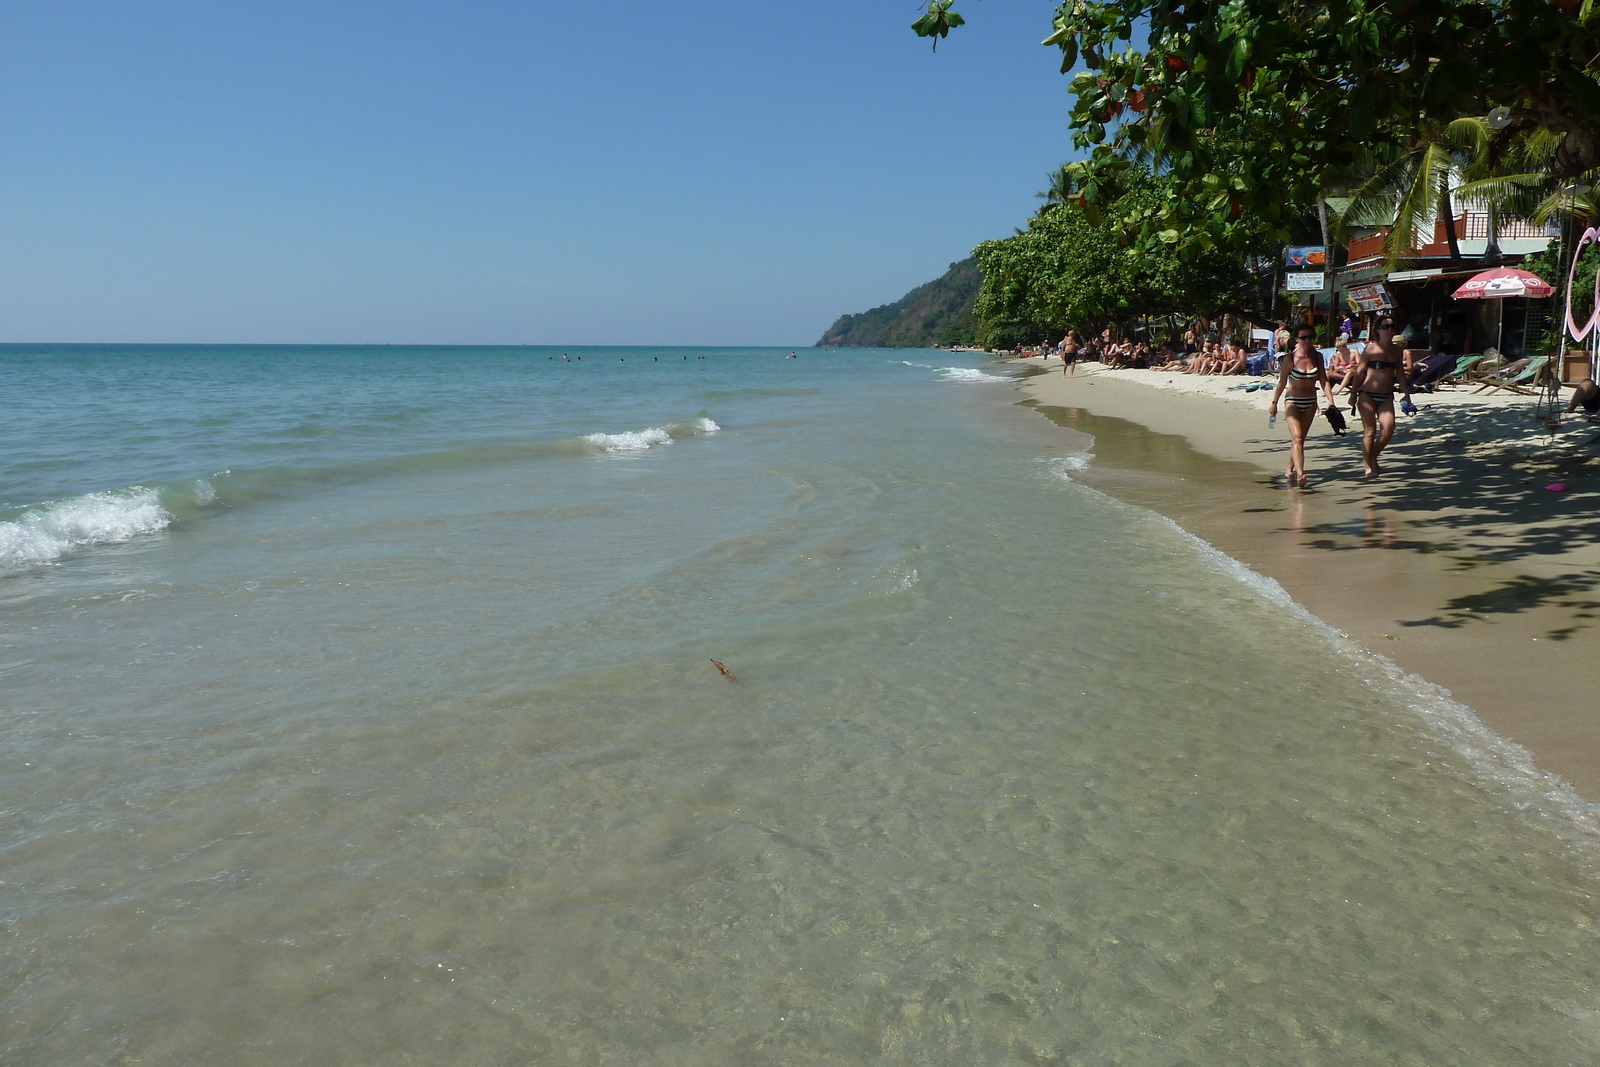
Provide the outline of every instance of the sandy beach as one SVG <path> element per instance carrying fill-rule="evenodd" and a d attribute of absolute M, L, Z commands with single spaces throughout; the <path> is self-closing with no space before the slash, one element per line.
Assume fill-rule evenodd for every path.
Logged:
<path fill-rule="evenodd" d="M 1286 422 L 1268 428 L 1269 388 L 1250 393 L 1229 389 L 1246 381 L 1080 365 L 1074 377 L 1062 376 L 1060 360 L 1015 360 L 1041 371 L 1022 380 L 1025 401 L 1061 425 L 1094 436 L 1092 462 L 1075 477 L 1122 499 L 1150 507 L 1279 583 L 1304 607 L 1395 663 L 1449 691 L 1495 731 L 1528 749 L 1539 767 L 1562 777 L 1587 800 L 1600 801 L 1600 454 L 1600 426 L 1571 416 L 1554 432 L 1534 420 L 1534 396 L 1476 394 L 1466 387 L 1416 397 L 1421 413 L 1402 419 L 1380 480 L 1362 480 L 1358 419 L 1350 412 L 1351 432 L 1340 438 L 1319 417 L 1307 446 L 1308 490 L 1288 490 L 1282 481 L 1289 441 Z"/>

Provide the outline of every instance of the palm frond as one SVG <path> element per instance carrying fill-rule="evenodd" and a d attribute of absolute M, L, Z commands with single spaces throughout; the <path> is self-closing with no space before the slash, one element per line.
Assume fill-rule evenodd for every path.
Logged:
<path fill-rule="evenodd" d="M 1407 186 L 1403 189 L 1395 210 L 1395 218 L 1384 240 L 1385 251 L 1392 263 L 1407 257 L 1418 245 L 1417 237 L 1424 227 L 1430 236 L 1442 202 L 1448 203 L 1450 178 L 1455 169 L 1455 161 L 1449 147 L 1433 141 L 1426 146 Z"/>

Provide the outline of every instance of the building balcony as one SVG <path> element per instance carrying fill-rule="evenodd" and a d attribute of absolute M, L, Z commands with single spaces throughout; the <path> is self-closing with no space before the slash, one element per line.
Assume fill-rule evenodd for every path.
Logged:
<path fill-rule="evenodd" d="M 1524 256 L 1544 251 L 1551 239 L 1545 228 L 1520 219 L 1501 219 L 1498 226 L 1500 247 L 1503 255 Z M 1486 253 L 1488 242 L 1488 217 L 1486 212 L 1466 211 L 1454 218 L 1459 253 L 1464 260 L 1479 259 Z M 1386 227 L 1371 234 L 1349 242 L 1346 269 L 1375 262 L 1384 258 L 1383 242 L 1389 232 Z M 1418 233 L 1420 241 L 1403 258 L 1414 260 L 1450 257 L 1450 250 L 1444 223 L 1435 222 L 1432 233 Z"/>

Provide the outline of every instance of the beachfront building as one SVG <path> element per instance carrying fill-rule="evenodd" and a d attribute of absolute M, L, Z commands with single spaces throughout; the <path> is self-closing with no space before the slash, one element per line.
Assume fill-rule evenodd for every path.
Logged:
<path fill-rule="evenodd" d="M 1453 220 L 1457 252 L 1453 255 L 1444 219 L 1437 220 L 1431 232 L 1423 231 L 1402 269 L 1388 270 L 1382 245 L 1389 228 L 1369 229 L 1350 239 L 1343 263 L 1334 273 L 1335 294 L 1348 294 L 1348 302 L 1369 314 L 1390 308 L 1408 330 L 1409 347 L 1418 352 L 1476 353 L 1496 344 L 1507 358 L 1521 357 L 1529 339 L 1541 337 L 1553 312 L 1551 300 L 1455 301 L 1451 295 L 1470 276 L 1497 266 L 1515 266 L 1528 256 L 1543 252 L 1559 234 L 1559 222 L 1544 226 L 1513 218 L 1499 218 L 1494 241 L 1490 239 L 1490 215 L 1483 210 L 1458 210 Z"/>

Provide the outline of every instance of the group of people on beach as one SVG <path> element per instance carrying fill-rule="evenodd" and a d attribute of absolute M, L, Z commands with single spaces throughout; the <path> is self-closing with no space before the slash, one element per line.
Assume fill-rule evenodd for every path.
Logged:
<path fill-rule="evenodd" d="M 1403 407 L 1410 409 L 1411 389 L 1404 349 L 1392 315 L 1384 313 L 1375 324 L 1374 339 L 1364 344 L 1352 342 L 1349 323 L 1340 335 L 1330 359 L 1316 344 L 1311 326 L 1280 327 L 1274 336 L 1278 359 L 1278 381 L 1269 406 L 1269 416 L 1276 420 L 1281 399 L 1291 438 L 1290 461 L 1284 476 L 1291 487 L 1306 488 L 1305 440 L 1317 415 L 1322 414 L 1342 433 L 1345 420 L 1334 399 L 1338 391 L 1345 390 L 1363 423 L 1362 454 L 1366 478 L 1375 478 L 1383 471 L 1379 459 L 1395 433 L 1397 387 L 1404 395 Z M 1183 335 L 1180 348 L 1166 342 L 1153 349 L 1144 340 L 1118 340 L 1109 327 L 1086 341 L 1073 329 L 1055 347 L 1063 361 L 1063 374 L 1074 374 L 1079 361 L 1098 361 L 1110 368 L 1135 367 L 1209 376 L 1251 373 L 1252 355 L 1243 345 L 1204 337 L 1192 328 Z M 1319 404 L 1318 389 L 1326 396 L 1326 407 Z"/>
<path fill-rule="evenodd" d="M 1181 348 L 1176 348 L 1170 343 L 1163 343 L 1154 349 L 1144 340 L 1117 340 L 1109 327 L 1097 337 L 1084 341 L 1076 330 L 1069 330 L 1066 336 L 1055 348 L 1064 361 L 1063 374 L 1075 372 L 1078 361 L 1098 361 L 1110 368 L 1156 368 L 1171 372 L 1200 374 L 1209 376 L 1247 373 L 1250 353 L 1241 345 L 1199 337 L 1193 329 L 1185 333 Z"/>

